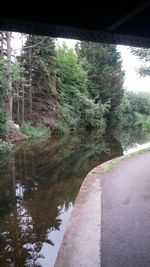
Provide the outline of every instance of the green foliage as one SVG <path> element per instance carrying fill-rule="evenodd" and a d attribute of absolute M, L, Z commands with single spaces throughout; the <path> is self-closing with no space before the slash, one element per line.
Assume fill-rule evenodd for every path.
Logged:
<path fill-rule="evenodd" d="M 78 127 L 79 122 L 80 118 L 81 115 L 79 113 L 81 105 L 81 98 L 80 98 L 84 93 L 86 97 L 86 73 L 78 63 L 77 57 L 73 50 L 72 49 L 68 49 L 64 45 L 64 47 L 58 49 L 57 58 L 57 68 L 59 69 L 58 76 L 58 80 L 57 87 L 59 95 L 60 109 L 62 116 L 61 122 L 58 122 L 57 127 L 65 130 L 69 127 L 74 129 Z"/>
<path fill-rule="evenodd" d="M 141 62 L 141 65 L 139 69 L 138 67 L 138 71 L 139 75 L 145 77 L 145 76 L 149 76 L 150 74 L 150 63 L 149 65 L 150 59 L 150 49 L 144 48 L 137 48 L 131 47 L 130 50 L 133 54 L 139 58 Z"/>
<path fill-rule="evenodd" d="M 137 94 L 134 97 L 134 101 L 133 105 L 137 106 L 136 107 L 137 112 L 139 112 L 146 115 L 150 115 L 150 94 L 146 92 L 142 93 L 144 92 L 142 92 Z"/>
<path fill-rule="evenodd" d="M 64 134 L 68 132 L 69 132 L 69 126 L 66 121 L 62 119 L 63 120 L 59 120 L 56 125 L 56 130 L 55 128 L 56 132 L 58 132 L 60 134 Z"/>
<path fill-rule="evenodd" d="M 0 59 L 0 101 L 3 102 L 1 101 L 5 98 L 6 94 L 5 90 L 7 85 L 7 81 L 6 70 L 6 60 L 4 59 Z"/>
<path fill-rule="evenodd" d="M 33 116 L 34 118 L 34 123 L 46 121 L 50 121 L 49 117 L 52 112 L 52 106 L 56 100 L 57 96 L 56 83 L 56 75 L 57 71 L 56 64 L 56 54 L 55 41 L 53 38 L 41 36 L 27 35 L 25 46 L 29 48 L 23 50 L 23 52 L 18 58 L 18 60 L 24 70 L 23 73 L 24 80 L 22 85 L 19 85 L 19 96 L 16 100 L 14 107 L 14 117 L 18 122 L 22 121 L 28 121 L 33 122 Z M 42 118 L 44 113 L 45 120 Z M 24 104 L 24 113 L 22 110 Z M 16 116 L 18 110 L 19 116 Z"/>
<path fill-rule="evenodd" d="M 7 153 L 12 149 L 13 145 L 1 139 L 0 140 L 0 155 L 2 155 Z"/>
<path fill-rule="evenodd" d="M 6 76 L 6 72 L 5 74 L 6 69 L 5 68 L 6 64 L 6 60 L 2 59 L 0 59 L 0 138 L 5 138 L 7 133 L 7 129 L 6 116 L 5 107 L 6 91 L 5 92 L 6 84 L 6 80 L 7 82 Z"/>
<path fill-rule="evenodd" d="M 144 115 L 140 113 L 136 112 L 134 114 L 135 121 L 134 124 L 135 127 L 139 127 L 146 130 L 150 130 L 150 116 Z"/>
<path fill-rule="evenodd" d="M 92 98 L 96 103 L 100 100 L 103 104 L 109 101 L 110 105 L 110 112 L 112 112 L 119 104 L 123 95 L 123 81 L 124 73 L 121 69 L 121 65 L 120 54 L 116 51 L 116 46 L 112 45 L 101 44 L 88 42 L 81 42 L 76 46 L 76 50 L 80 61 L 83 66 L 86 70 L 88 74 L 88 89 L 89 93 Z"/>
<path fill-rule="evenodd" d="M 30 35 L 27 38 L 25 46 L 33 46 L 33 48 L 24 50 L 23 54 L 19 60 L 23 62 L 23 66 L 28 72 L 25 76 L 29 79 L 32 78 L 32 88 L 34 93 L 36 93 L 36 91 L 41 91 L 42 87 L 50 92 L 49 89 L 52 85 L 52 78 L 55 77 L 56 67 L 55 69 L 56 59 L 55 41 L 53 38 L 40 36 Z M 31 71 L 30 75 L 32 76 L 30 77 L 29 78 L 29 70 Z"/>
<path fill-rule="evenodd" d="M 102 104 L 100 100 L 98 103 L 93 102 L 95 101 L 89 98 L 86 98 L 82 96 L 80 96 L 80 98 L 82 105 L 80 109 L 81 117 L 79 122 L 81 126 L 92 128 L 105 128 L 105 120 L 104 116 L 106 115 L 108 111 L 110 106 L 109 103 Z"/>
<path fill-rule="evenodd" d="M 106 114 L 109 107 L 108 103 L 103 104 L 100 100 L 96 103 L 90 96 L 87 86 L 87 72 L 83 68 L 81 64 L 78 60 L 78 57 L 72 49 L 69 49 L 65 46 L 58 49 L 57 66 L 59 70 L 58 75 L 58 82 L 57 86 L 59 95 L 60 109 L 62 115 L 62 119 L 57 124 L 57 129 L 62 133 L 68 131 L 68 129 L 73 129 L 89 127 L 97 128 L 98 127 L 104 127 L 105 125 L 104 115 Z"/>
<path fill-rule="evenodd" d="M 30 35 L 26 35 L 25 49 L 22 50 L 21 54 L 13 59 L 12 62 L 5 60 L 0 61 L 0 92 L 3 91 L 3 97 L 13 96 L 13 119 L 18 123 L 25 122 L 21 127 L 22 132 L 33 137 L 38 137 L 49 136 L 50 132 L 49 128 L 45 128 L 43 125 L 38 123 L 43 121 L 55 128 L 56 132 L 63 133 L 84 128 L 96 128 L 105 129 L 109 115 L 114 113 L 115 109 L 119 104 L 123 95 L 123 89 L 122 87 L 124 74 L 121 68 L 120 54 L 116 51 L 116 46 L 112 45 L 99 44 L 86 42 L 77 43 L 76 50 L 67 48 L 67 46 L 57 47 L 55 39 L 49 37 Z M 7 86 L 7 77 L 9 73 L 13 88 Z M 37 126 L 32 126 L 33 122 Z"/>
<path fill-rule="evenodd" d="M 140 48 L 130 47 L 130 50 L 134 55 L 139 57 L 139 59 L 140 59 L 144 62 L 149 62 L 150 58 L 150 49 L 144 48 Z"/>
<path fill-rule="evenodd" d="M 126 92 L 120 104 L 113 115 L 113 121 L 120 124 L 120 126 L 125 127 L 131 126 L 134 127 L 140 127 L 148 130 L 149 128 L 150 130 L 150 94 L 148 93 L 138 93 Z"/>
<path fill-rule="evenodd" d="M 23 79 L 22 75 L 25 70 L 21 65 L 20 63 L 16 61 L 11 63 L 11 66 L 9 71 L 11 76 L 12 84 L 13 85 L 12 92 L 9 92 L 8 87 L 8 60 L 4 59 L 0 59 L 0 98 L 4 99 L 9 95 L 14 95 L 16 92 L 16 88 L 15 84 L 17 81 L 21 81 L 25 82 L 24 77 Z"/>
<path fill-rule="evenodd" d="M 132 102 L 134 98 L 134 94 L 126 92 L 123 97 L 120 104 L 116 109 L 112 117 L 112 120 L 114 124 L 119 124 L 124 127 L 133 125 L 134 109 L 135 106 L 132 103 Z"/>
<path fill-rule="evenodd" d="M 33 138 L 45 138 L 50 137 L 51 133 L 51 130 L 42 124 L 40 123 L 38 123 L 34 126 L 33 126 L 29 123 L 25 122 L 27 123 L 24 123 L 22 124 L 20 129 L 22 133 Z"/>

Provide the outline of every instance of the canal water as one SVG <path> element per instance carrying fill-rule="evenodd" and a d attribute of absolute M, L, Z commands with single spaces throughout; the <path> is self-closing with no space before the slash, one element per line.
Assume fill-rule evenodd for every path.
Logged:
<path fill-rule="evenodd" d="M 62 138 L 54 137 L 49 140 L 41 142 L 30 140 L 16 146 L 13 152 L 0 159 L 0 266 L 5 267 L 53 267 L 62 241 L 73 206 L 83 180 L 89 171 L 96 166 L 110 159 L 121 156 L 146 146 L 150 146 L 150 134 L 145 132 L 128 130 L 121 132 L 113 133 L 109 131 L 103 135 L 97 131 L 83 132 L 77 135 L 67 136 Z"/>

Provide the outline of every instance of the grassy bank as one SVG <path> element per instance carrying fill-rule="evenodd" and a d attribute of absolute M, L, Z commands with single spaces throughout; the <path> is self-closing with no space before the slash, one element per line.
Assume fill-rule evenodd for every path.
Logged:
<path fill-rule="evenodd" d="M 111 160 L 110 164 L 108 165 L 107 172 L 112 172 L 119 164 L 120 163 L 125 160 L 141 154 L 145 154 L 143 153 L 150 151 L 150 147 L 147 148 L 143 149 L 142 149 L 138 151 L 132 153 L 118 158 Z"/>

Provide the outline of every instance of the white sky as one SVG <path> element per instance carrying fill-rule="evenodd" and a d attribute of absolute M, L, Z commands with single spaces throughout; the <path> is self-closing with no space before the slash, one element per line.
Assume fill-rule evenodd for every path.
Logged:
<path fill-rule="evenodd" d="M 137 69 L 140 65 L 141 63 L 136 56 L 133 55 L 129 50 L 129 46 L 118 45 L 117 47 L 119 52 L 121 53 L 122 61 L 122 66 L 125 71 L 125 79 L 124 86 L 126 90 L 138 92 L 141 91 L 146 91 L 150 92 L 150 77 L 140 77 L 137 73 Z M 60 44 L 65 41 L 68 46 L 72 48 L 73 48 L 76 42 L 76 40 L 66 39 L 58 38 L 58 40 Z M 13 45 L 15 48 L 19 48 L 21 45 L 21 41 L 19 38 L 19 36 L 20 34 L 15 33 L 15 37 L 13 41 Z"/>
<path fill-rule="evenodd" d="M 122 61 L 123 68 L 125 71 L 125 79 L 124 86 L 126 90 L 134 91 L 137 92 L 142 91 L 146 91 L 150 92 L 150 78 L 149 76 L 145 77 L 140 77 L 137 73 L 137 68 L 140 67 L 141 63 L 136 56 L 133 55 L 129 50 L 129 46 L 126 46 L 118 45 L 118 51 L 122 52 L 121 53 L 122 58 L 123 62 Z"/>

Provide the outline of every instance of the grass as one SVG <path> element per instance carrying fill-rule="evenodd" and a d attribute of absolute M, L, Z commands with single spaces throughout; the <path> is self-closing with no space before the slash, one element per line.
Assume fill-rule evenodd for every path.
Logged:
<path fill-rule="evenodd" d="M 137 155 L 140 155 L 145 153 L 146 152 L 150 151 L 150 147 L 148 148 L 146 148 L 132 153 L 118 158 L 112 160 L 109 165 L 107 169 L 107 172 L 112 172 L 119 164 L 120 163 L 125 160 L 133 157 Z"/>

